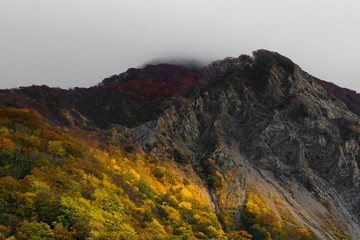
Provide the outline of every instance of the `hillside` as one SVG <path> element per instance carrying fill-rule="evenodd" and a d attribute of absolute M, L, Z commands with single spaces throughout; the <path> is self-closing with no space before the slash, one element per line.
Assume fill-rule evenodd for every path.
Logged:
<path fill-rule="evenodd" d="M 274 52 L 258 49 L 252 57 L 244 55 L 215 62 L 204 68 L 166 64 L 150 65 L 107 78 L 94 87 L 64 90 L 42 86 L 36 86 L 0 91 L 0 239 L 11 239 L 360 239 L 359 151 L 360 139 L 359 94 L 312 77 L 289 59 Z"/>

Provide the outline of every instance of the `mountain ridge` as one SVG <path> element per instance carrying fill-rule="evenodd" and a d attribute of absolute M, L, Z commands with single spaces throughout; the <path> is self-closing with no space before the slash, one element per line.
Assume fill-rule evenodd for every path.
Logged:
<path fill-rule="evenodd" d="M 164 159 L 171 162 L 173 170 L 191 182 L 202 194 L 216 215 L 221 227 L 229 239 L 249 239 L 245 235 L 232 238 L 230 232 L 246 230 L 256 239 L 267 239 L 269 235 L 274 239 L 354 239 L 360 238 L 359 215 L 359 177 L 360 121 L 358 103 L 360 98 L 358 94 L 310 76 L 289 59 L 277 53 L 263 50 L 253 52 L 253 57 L 245 55 L 214 62 L 207 67 L 193 69 L 169 64 L 149 65 L 141 69 L 130 69 L 125 73 L 104 79 L 99 85 L 89 88 L 78 88 L 67 90 L 36 86 L 10 90 L 1 90 L 0 95 L 0 108 L 33 108 L 51 125 L 84 131 L 93 132 L 105 148 L 112 146 L 122 151 Z M 201 239 L 202 234 L 209 234 L 205 238 L 211 238 L 210 229 L 203 232 L 193 227 L 194 236 Z M 226 239 L 220 232 L 212 235 L 220 239 Z M 152 208 L 151 213 L 156 215 L 156 208 Z"/>

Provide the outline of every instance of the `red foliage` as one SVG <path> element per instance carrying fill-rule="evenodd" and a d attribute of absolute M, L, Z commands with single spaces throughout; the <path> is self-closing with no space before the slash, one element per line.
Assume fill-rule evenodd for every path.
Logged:
<path fill-rule="evenodd" d="M 62 140 L 60 141 L 64 140 L 64 138 L 61 134 L 51 130 L 45 129 L 43 130 L 42 131 L 40 137 L 45 140 L 49 141 L 50 139 L 51 141 Z"/>
<path fill-rule="evenodd" d="M 252 62 L 253 61 L 251 56 L 244 54 L 243 54 L 239 56 L 239 59 L 244 62 Z"/>
<path fill-rule="evenodd" d="M 168 99 L 175 93 L 188 91 L 198 80 L 198 73 L 180 66 L 164 64 L 154 66 L 152 65 L 146 67 L 143 69 L 128 69 L 125 80 L 120 84 L 120 88 L 124 89 L 130 99 L 143 99 L 150 98 L 160 100 Z"/>
<path fill-rule="evenodd" d="M 5 120 L 10 120 L 11 123 L 16 124 L 24 124 L 24 125 L 33 129 L 42 128 L 43 124 L 42 125 L 43 120 L 41 116 L 38 112 L 37 110 L 31 109 L 25 109 L 7 108 L 3 108 L 1 109 L 0 110 L 0 118 L 7 119 Z"/>
<path fill-rule="evenodd" d="M 349 109 L 358 114 L 360 114 L 360 94 L 352 90 L 344 88 L 342 88 L 332 83 L 328 82 L 319 79 L 315 79 L 324 89 L 338 98 L 344 102 L 349 108 Z"/>

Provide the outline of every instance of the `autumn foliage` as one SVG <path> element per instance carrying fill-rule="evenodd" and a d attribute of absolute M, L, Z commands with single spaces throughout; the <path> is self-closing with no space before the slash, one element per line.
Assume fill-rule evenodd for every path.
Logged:
<path fill-rule="evenodd" d="M 270 210 L 268 205 L 266 201 L 260 192 L 254 187 L 248 192 L 243 212 L 242 213 L 242 218 L 247 227 L 246 227 L 254 239 L 264 240 L 277 239 L 317 239 L 315 235 L 314 235 L 305 228 L 297 226 L 295 222 L 289 222 L 284 219 L 276 217 L 273 211 Z M 274 199 L 275 204 L 281 203 L 278 200 Z"/>
<path fill-rule="evenodd" d="M 96 145 L 70 136 L 61 128 L 45 127 L 38 115 L 30 110 L 0 109 L 0 139 L 0 206 L 0 239 L 11 237 L 18 239 L 197 239 L 227 239 L 217 218 L 200 192 L 191 182 L 183 179 L 166 166 L 167 161 L 153 156 L 127 152 L 114 146 L 103 149 Z"/>
<path fill-rule="evenodd" d="M 98 145 L 97 135 L 92 135 L 89 142 L 85 136 L 76 137 L 76 131 L 61 127 L 54 127 L 45 123 L 41 116 L 36 111 L 12 108 L 0 110 L 0 239 L 180 239 L 235 239 L 239 240 L 254 239 L 314 239 L 312 233 L 300 226 L 288 226 L 274 215 L 259 191 L 255 188 L 248 192 L 241 219 L 245 225 L 245 229 L 237 228 L 225 233 L 219 219 L 227 214 L 224 210 L 217 217 L 198 188 L 190 181 L 181 177 L 168 166 L 170 160 L 154 155 L 139 155 L 132 146 L 121 149 L 110 143 Z"/>

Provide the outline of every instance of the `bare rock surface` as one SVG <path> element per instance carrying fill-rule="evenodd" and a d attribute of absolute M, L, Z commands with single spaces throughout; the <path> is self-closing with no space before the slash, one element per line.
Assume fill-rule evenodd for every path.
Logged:
<path fill-rule="evenodd" d="M 37 109 L 43 116 L 55 122 L 103 132 L 106 141 L 112 141 L 123 147 L 130 146 L 142 153 L 153 154 L 172 160 L 169 164 L 181 174 L 195 183 L 206 197 L 216 213 L 228 212 L 234 223 L 241 225 L 241 215 L 247 194 L 254 186 L 260 192 L 275 215 L 285 223 L 306 227 L 321 239 L 342 239 L 334 233 L 346 234 L 354 239 L 360 239 L 360 191 L 359 187 L 360 139 L 359 95 L 352 91 L 344 89 L 312 77 L 287 58 L 273 52 L 259 50 L 251 57 L 243 55 L 238 58 L 229 58 L 215 62 L 204 68 L 191 69 L 167 64 L 147 66 L 143 69 L 130 69 L 125 73 L 108 78 L 97 86 L 87 89 L 61 90 L 40 86 L 0 91 L 0 107 L 29 107 Z"/>
<path fill-rule="evenodd" d="M 271 209 L 280 217 L 285 211 L 290 220 L 307 227 L 322 239 L 334 239 L 325 228 L 337 225 L 355 239 L 360 239 L 359 190 L 359 116 L 349 110 L 345 104 L 326 90 L 312 77 L 289 60 L 277 54 L 259 51 L 251 64 L 233 64 L 217 62 L 210 71 L 209 82 L 190 98 L 173 98 L 174 104 L 163 112 L 158 118 L 132 129 L 131 136 L 145 152 L 170 156 L 181 166 L 190 166 L 207 187 L 215 211 L 219 213 L 223 209 L 232 212 L 234 218 L 240 218 L 246 194 L 252 186 L 256 186 L 264 196 Z M 281 211 L 273 201 L 281 202 Z M 219 180 L 222 184 L 214 183 L 212 178 Z M 266 59 L 267 67 L 262 64 Z"/>

